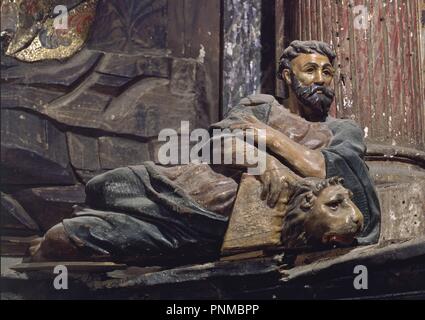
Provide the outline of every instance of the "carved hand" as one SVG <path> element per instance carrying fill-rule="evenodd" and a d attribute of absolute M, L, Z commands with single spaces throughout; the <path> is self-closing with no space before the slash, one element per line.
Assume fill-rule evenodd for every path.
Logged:
<path fill-rule="evenodd" d="M 266 200 L 269 207 L 273 208 L 275 207 L 279 210 L 284 210 L 292 194 L 294 186 L 299 177 L 289 169 L 272 156 L 267 156 L 267 167 L 265 171 L 259 178 L 262 183 L 263 187 L 261 195 L 262 200 Z"/>
<path fill-rule="evenodd" d="M 272 143 L 271 138 L 275 134 L 271 131 L 274 130 L 274 129 L 260 121 L 256 118 L 253 116 L 247 116 L 243 118 L 245 122 L 234 123 L 230 125 L 230 129 L 237 129 L 246 130 L 251 129 L 255 130 L 255 141 L 258 142 L 259 138 L 260 137 L 265 138 L 266 143 L 267 147 L 271 141 Z M 261 133 L 257 130 L 263 130 Z"/>

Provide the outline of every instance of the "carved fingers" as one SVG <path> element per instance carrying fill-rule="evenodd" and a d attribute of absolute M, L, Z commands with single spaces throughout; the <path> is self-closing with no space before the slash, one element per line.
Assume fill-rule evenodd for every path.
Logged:
<path fill-rule="evenodd" d="M 264 174 L 260 176 L 263 187 L 261 194 L 261 200 L 267 201 L 267 205 L 272 208 L 276 208 L 279 210 L 283 210 L 287 204 L 291 195 L 292 185 L 291 177 L 285 174 L 287 172 L 280 170 L 275 169 L 273 170 L 266 170 Z"/>
<path fill-rule="evenodd" d="M 256 135 L 258 135 L 258 131 L 261 130 L 268 133 L 270 129 L 270 127 L 253 116 L 251 115 L 247 115 L 249 116 L 244 116 L 240 122 L 236 122 L 231 124 L 229 127 L 231 129 L 237 129 L 246 130 L 251 129 L 256 131 Z"/>

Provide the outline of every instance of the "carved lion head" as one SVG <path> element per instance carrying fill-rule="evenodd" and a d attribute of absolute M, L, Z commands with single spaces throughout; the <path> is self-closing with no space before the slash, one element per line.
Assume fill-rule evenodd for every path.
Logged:
<path fill-rule="evenodd" d="M 297 248 L 321 245 L 342 244 L 348 245 L 353 243 L 356 235 L 360 233 L 363 227 L 364 218 L 362 214 L 351 199 L 353 195 L 351 191 L 343 187 L 343 180 L 337 177 L 320 181 L 309 179 L 303 179 L 296 186 L 296 190 L 291 198 L 287 212 L 284 218 L 282 234 L 282 242 L 286 248 Z"/>

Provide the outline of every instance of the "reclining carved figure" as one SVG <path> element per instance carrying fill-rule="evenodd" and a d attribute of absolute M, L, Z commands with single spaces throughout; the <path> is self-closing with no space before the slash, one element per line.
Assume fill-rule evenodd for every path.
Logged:
<path fill-rule="evenodd" d="M 334 53 L 328 44 L 314 41 L 308 42 L 294 41 L 283 53 L 278 74 L 286 86 L 285 107 L 270 96 L 262 95 L 248 97 L 230 111 L 225 119 L 210 128 L 251 129 L 264 129 L 267 149 L 265 171 L 256 177 L 262 184 L 261 196 L 250 200 L 265 203 L 277 212 L 280 220 L 277 230 L 281 244 L 289 248 L 334 243 L 350 244 L 354 241 L 361 244 L 375 242 L 379 236 L 380 217 L 379 203 L 364 160 L 365 148 L 362 130 L 351 120 L 335 119 L 327 114 L 334 97 L 332 88 Z M 124 261 L 143 261 L 146 265 L 172 259 L 181 263 L 219 257 L 225 234 L 230 230 L 233 209 L 243 173 L 248 165 L 210 165 L 199 163 L 170 167 L 164 167 L 147 161 L 143 165 L 116 169 L 94 178 L 86 186 L 87 208 L 77 209 L 74 218 L 65 220 L 48 231 L 43 238 L 31 246 L 32 260 L 85 260 L 102 259 Z M 253 144 L 245 148 L 256 148 Z"/>

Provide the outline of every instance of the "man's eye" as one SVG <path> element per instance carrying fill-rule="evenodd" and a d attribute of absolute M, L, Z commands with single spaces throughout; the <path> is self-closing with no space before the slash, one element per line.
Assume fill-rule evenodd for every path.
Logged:
<path fill-rule="evenodd" d="M 333 76 L 334 74 L 332 71 L 328 70 L 324 70 L 323 73 L 327 76 Z"/>

